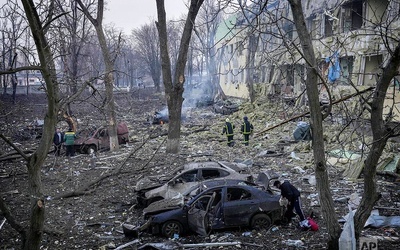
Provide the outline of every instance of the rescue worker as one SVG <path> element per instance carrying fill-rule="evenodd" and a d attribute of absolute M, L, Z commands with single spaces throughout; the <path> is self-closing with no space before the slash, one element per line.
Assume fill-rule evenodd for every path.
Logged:
<path fill-rule="evenodd" d="M 241 131 L 244 136 L 244 145 L 248 146 L 249 144 L 249 139 L 251 133 L 252 135 L 253 129 L 254 129 L 252 124 L 248 121 L 248 117 L 246 115 L 243 119 L 244 121 L 241 127 Z"/>
<path fill-rule="evenodd" d="M 235 125 L 234 125 L 230 122 L 229 118 L 226 118 L 225 123 L 225 125 L 222 132 L 222 136 L 224 134 L 226 134 L 227 138 L 227 144 L 229 147 L 233 147 L 234 145 L 233 136 L 234 138 L 234 133 L 233 131 L 235 127 Z"/>
<path fill-rule="evenodd" d="M 292 217 L 296 216 L 296 214 L 300 217 L 300 226 L 302 227 L 306 225 L 308 221 L 309 220 L 306 220 L 303 212 L 301 208 L 300 192 L 297 188 L 293 186 L 290 182 L 286 180 L 282 183 L 278 180 L 276 181 L 275 181 L 273 185 L 279 189 L 281 190 L 281 197 L 286 198 L 288 202 L 287 204 L 287 208 L 285 214 L 288 223 L 291 221 Z M 295 209 L 296 213 L 293 213 L 293 209 Z"/>
<path fill-rule="evenodd" d="M 67 131 L 64 135 L 64 139 L 66 147 L 66 156 L 74 156 L 75 152 L 74 147 L 75 133 L 72 129 L 73 128 L 69 128 L 68 133 Z"/>

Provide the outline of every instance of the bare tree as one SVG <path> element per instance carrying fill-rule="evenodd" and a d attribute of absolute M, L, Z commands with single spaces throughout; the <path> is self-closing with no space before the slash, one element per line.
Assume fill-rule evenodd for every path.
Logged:
<path fill-rule="evenodd" d="M 200 11 L 199 16 L 199 25 L 194 29 L 196 36 L 199 41 L 199 49 L 201 53 L 201 58 L 204 58 L 205 64 L 207 71 L 206 78 L 207 76 L 207 85 L 210 86 L 213 97 L 220 95 L 224 98 L 226 98 L 219 84 L 219 77 L 217 65 L 218 58 L 222 53 L 218 54 L 216 48 L 216 35 L 218 27 L 222 19 L 222 13 L 221 15 L 222 8 L 217 1 L 207 0 L 203 5 Z"/>
<path fill-rule="evenodd" d="M 102 22 L 103 22 L 104 0 L 98 0 L 97 5 L 97 16 L 95 19 L 89 11 L 88 7 L 85 6 L 81 0 L 76 0 L 81 8 L 83 12 L 93 25 L 95 28 L 102 53 L 105 66 L 104 81 L 106 94 L 104 103 L 105 103 L 106 110 L 108 122 L 108 130 L 110 138 L 110 151 L 114 151 L 119 149 L 119 146 L 117 134 L 117 126 L 115 106 L 114 96 L 113 92 L 114 82 L 114 67 L 115 57 L 112 56 L 107 45 L 106 37 L 104 33 Z"/>
<path fill-rule="evenodd" d="M 140 55 L 140 59 L 144 62 L 153 80 L 157 92 L 161 91 L 160 85 L 161 81 L 161 66 L 160 49 L 158 36 L 156 26 L 153 24 L 146 24 L 137 29 L 132 30 L 132 36 L 135 42 L 135 49 L 138 53 Z"/>
<path fill-rule="evenodd" d="M 174 76 L 172 76 L 171 67 L 171 61 L 168 50 L 168 41 L 166 15 L 165 11 L 164 0 L 156 0 L 157 5 L 158 21 L 156 22 L 159 35 L 162 67 L 162 72 L 169 113 L 170 121 L 168 130 L 167 153 L 178 153 L 179 149 L 181 129 L 181 118 L 183 98 L 182 96 L 184 89 L 185 75 L 185 69 L 190 41 L 196 17 L 203 2 L 203 0 L 191 0 L 187 17 L 180 43 L 178 59 L 174 68 L 175 69 Z"/>
<path fill-rule="evenodd" d="M 306 87 L 311 117 L 312 139 L 314 158 L 314 164 L 317 183 L 317 187 L 320 199 L 323 215 L 326 222 L 329 238 L 328 245 L 329 249 L 338 249 L 338 240 L 340 236 L 341 230 L 335 211 L 330 187 L 325 156 L 324 140 L 323 135 L 322 115 L 320 105 L 319 98 L 318 81 L 320 76 L 318 71 L 318 67 L 311 38 L 306 26 L 303 11 L 301 0 L 289 0 L 293 15 L 293 17 L 296 27 L 301 45 L 302 54 L 306 62 Z"/>
<path fill-rule="evenodd" d="M 44 121 L 44 125 L 42 137 L 36 151 L 31 155 L 26 155 L 7 139 L 5 136 L 1 135 L 2 139 L 11 144 L 21 155 L 26 161 L 28 176 L 30 197 L 30 222 L 27 230 L 17 222 L 16 222 L 7 206 L 3 203 L 3 199 L 0 199 L 0 207 L 13 228 L 17 230 L 21 235 L 23 249 L 40 249 L 43 230 L 45 210 L 45 199 L 43 193 L 43 188 L 41 180 L 41 168 L 50 148 L 55 126 L 57 122 L 57 114 L 59 107 L 59 99 L 58 95 L 59 89 L 53 55 L 46 38 L 45 25 L 42 24 L 37 11 L 37 6 L 30 0 L 23 0 L 22 4 L 35 42 L 40 64 L 41 65 L 35 68 L 41 70 L 46 85 L 47 97 L 47 105 L 48 107 Z M 18 72 L 27 68 L 17 68 L 9 72 Z"/>
<path fill-rule="evenodd" d="M 7 7 L 8 8 L 3 8 L 2 13 L 5 17 L 4 28 L 3 26 L 2 33 L 3 41 L 2 64 L 4 69 L 11 69 L 17 67 L 18 59 L 18 51 L 19 43 L 18 45 L 19 38 L 23 33 L 22 25 L 23 19 L 17 12 L 18 6 L 16 3 L 10 2 Z M 13 73 L 7 76 L 4 76 L 3 87 L 3 94 L 6 94 L 7 86 L 6 79 L 11 83 L 12 91 L 12 96 L 14 103 L 16 100 L 16 89 L 18 84 L 17 79 L 16 73 Z"/>

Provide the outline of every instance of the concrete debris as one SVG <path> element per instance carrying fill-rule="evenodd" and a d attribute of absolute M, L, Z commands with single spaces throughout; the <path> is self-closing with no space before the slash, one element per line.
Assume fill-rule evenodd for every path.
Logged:
<path fill-rule="evenodd" d="M 311 185 L 315 186 L 316 184 L 316 177 L 313 175 L 307 175 L 309 176 L 304 176 L 303 179 L 304 180 L 306 181 Z"/>
<path fill-rule="evenodd" d="M 349 197 L 348 203 L 351 208 L 354 209 L 358 207 L 360 203 L 361 199 L 361 198 L 357 192 L 353 192 L 355 193 L 352 193 Z"/>

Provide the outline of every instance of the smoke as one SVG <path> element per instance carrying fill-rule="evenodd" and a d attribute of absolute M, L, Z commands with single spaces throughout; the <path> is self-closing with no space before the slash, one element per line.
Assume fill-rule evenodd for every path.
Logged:
<path fill-rule="evenodd" d="M 184 100 L 183 105 L 182 103 L 182 108 L 191 108 L 207 106 L 211 105 L 213 101 L 212 93 L 212 89 L 210 85 L 205 82 L 199 82 L 201 83 L 194 82 L 196 83 L 188 84 L 186 87 L 183 94 Z"/>

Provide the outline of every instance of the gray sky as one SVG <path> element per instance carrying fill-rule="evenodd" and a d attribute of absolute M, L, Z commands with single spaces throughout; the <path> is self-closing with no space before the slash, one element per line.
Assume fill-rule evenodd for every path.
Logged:
<path fill-rule="evenodd" d="M 104 22 L 105 24 L 112 23 L 118 28 L 122 28 L 126 34 L 130 34 L 131 30 L 147 23 L 152 19 L 157 20 L 156 0 L 108 0 L 108 4 L 107 9 L 104 14 L 105 17 Z M 187 9 L 185 5 L 186 0 L 165 0 L 166 16 L 167 20 L 177 18 L 183 13 L 187 13 Z"/>
<path fill-rule="evenodd" d="M 118 28 L 122 28 L 126 34 L 130 34 L 131 30 L 147 23 L 152 19 L 156 20 L 157 16 L 156 4 L 156 0 L 106 0 L 108 3 L 104 13 L 104 24 L 112 23 Z M 183 13 L 187 13 L 187 9 L 185 5 L 186 0 L 165 0 L 166 16 L 168 20 L 178 18 Z M 0 6 L 6 3 L 6 0 L 0 0 Z"/>

